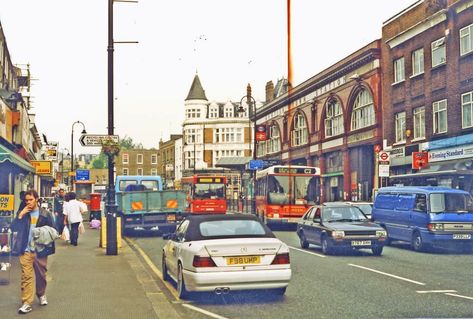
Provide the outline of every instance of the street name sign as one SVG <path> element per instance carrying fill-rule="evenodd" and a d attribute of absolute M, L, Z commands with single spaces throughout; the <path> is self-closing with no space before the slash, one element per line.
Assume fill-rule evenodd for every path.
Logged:
<path fill-rule="evenodd" d="M 103 141 L 111 139 L 114 143 L 119 143 L 119 136 L 117 135 L 108 135 L 88 134 L 83 134 L 79 139 L 81 145 L 84 146 L 102 146 Z"/>
<path fill-rule="evenodd" d="M 250 160 L 249 162 L 248 169 L 251 170 L 258 170 L 263 168 L 264 162 L 265 161 L 261 160 L 255 159 L 257 160 Z"/>

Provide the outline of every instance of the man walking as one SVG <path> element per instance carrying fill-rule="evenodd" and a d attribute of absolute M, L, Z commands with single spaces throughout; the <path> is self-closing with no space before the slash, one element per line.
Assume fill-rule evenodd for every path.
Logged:
<path fill-rule="evenodd" d="M 18 214 L 15 220 L 15 228 L 17 231 L 17 239 L 12 247 L 15 252 L 21 256 L 19 257 L 21 268 L 21 296 L 23 305 L 17 310 L 21 314 L 25 314 L 32 311 L 32 305 L 34 298 L 34 291 L 36 287 L 36 294 L 40 301 L 40 305 L 44 306 L 48 304 L 45 293 L 46 287 L 47 256 L 55 252 L 54 242 L 52 242 L 52 246 L 38 257 L 35 251 L 35 244 L 33 238 L 33 231 L 36 227 L 47 226 L 53 227 L 53 218 L 48 210 L 38 206 L 38 193 L 34 190 L 30 190 L 25 193 L 25 201 L 26 205 Z"/>
<path fill-rule="evenodd" d="M 57 195 L 54 199 L 54 211 L 56 223 L 56 228 L 59 234 L 60 235 L 61 235 L 64 228 L 64 216 L 63 212 L 64 198 L 64 189 L 60 188 Z"/>

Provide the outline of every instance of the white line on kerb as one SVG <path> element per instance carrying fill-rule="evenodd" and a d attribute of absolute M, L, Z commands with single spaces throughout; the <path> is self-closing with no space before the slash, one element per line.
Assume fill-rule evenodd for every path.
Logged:
<path fill-rule="evenodd" d="M 453 293 L 458 291 L 455 290 L 428 290 L 424 291 L 415 291 L 420 294 L 435 293 Z"/>
<path fill-rule="evenodd" d="M 301 249 L 290 246 L 287 246 L 291 249 L 295 250 L 309 254 L 314 255 L 316 256 L 325 258 L 327 256 L 311 252 Z"/>
<path fill-rule="evenodd" d="M 228 319 L 228 318 L 218 315 L 200 308 L 194 306 L 189 304 L 183 304 L 181 305 L 190 309 L 201 313 L 213 318 L 220 319 Z"/>
<path fill-rule="evenodd" d="M 409 279 L 391 274 L 383 272 L 373 269 L 361 266 L 354 264 L 349 264 L 347 265 L 351 266 L 366 270 L 381 274 L 387 276 L 405 281 L 413 283 L 419 285 L 425 285 L 425 283 L 423 283 Z"/>
<path fill-rule="evenodd" d="M 456 294 L 450 293 L 444 293 L 447 295 L 457 297 L 466 299 L 473 300 L 473 297 L 464 296 Z"/>

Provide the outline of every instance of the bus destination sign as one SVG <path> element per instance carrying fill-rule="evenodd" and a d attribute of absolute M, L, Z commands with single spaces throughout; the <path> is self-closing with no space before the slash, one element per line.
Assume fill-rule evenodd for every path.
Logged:
<path fill-rule="evenodd" d="M 223 183 L 223 181 L 221 177 L 198 177 L 197 179 L 197 183 Z"/>
<path fill-rule="evenodd" d="M 317 174 L 317 169 L 312 167 L 313 168 L 305 167 L 275 167 L 274 170 L 275 173 L 286 174 Z"/>

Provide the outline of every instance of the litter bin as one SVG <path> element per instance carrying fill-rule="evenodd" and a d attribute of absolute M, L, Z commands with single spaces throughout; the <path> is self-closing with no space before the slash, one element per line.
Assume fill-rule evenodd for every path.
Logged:
<path fill-rule="evenodd" d="M 101 199 L 101 194 L 99 193 L 91 193 L 90 196 L 90 216 L 89 220 L 93 220 L 95 219 L 100 220 L 101 218 L 101 211 L 100 207 Z"/>

